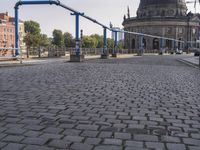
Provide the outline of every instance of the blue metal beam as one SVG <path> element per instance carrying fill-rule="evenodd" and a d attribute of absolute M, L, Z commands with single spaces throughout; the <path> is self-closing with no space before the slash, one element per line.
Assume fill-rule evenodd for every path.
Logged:
<path fill-rule="evenodd" d="M 103 54 L 106 55 L 107 53 L 107 30 L 104 26 L 103 30 L 104 29 L 103 33 L 104 35 L 104 41 Z"/>
<path fill-rule="evenodd" d="M 140 48 L 139 47 L 140 52 L 138 53 L 142 54 L 144 49 L 144 45 L 143 41 L 144 37 L 142 34 L 140 37 L 140 46 L 139 44 Z"/>
<path fill-rule="evenodd" d="M 18 7 L 15 7 L 15 48 L 16 48 L 15 52 L 15 56 L 18 56 L 20 52 L 19 47 L 19 26 L 18 11 Z"/>
<path fill-rule="evenodd" d="M 77 56 L 80 56 L 80 45 L 79 32 L 79 15 L 81 14 L 76 13 L 71 15 L 75 15 L 76 20 L 75 18 L 76 29 L 75 33 L 76 35 L 75 39 L 76 39 L 75 51 Z"/>
<path fill-rule="evenodd" d="M 114 47 L 114 54 L 117 53 L 117 40 L 118 42 L 117 33 L 119 32 L 115 31 L 114 32 L 115 36 Z"/>

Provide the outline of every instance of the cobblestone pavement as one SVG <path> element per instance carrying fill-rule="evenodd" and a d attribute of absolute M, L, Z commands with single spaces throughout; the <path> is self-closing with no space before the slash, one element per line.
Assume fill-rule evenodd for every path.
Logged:
<path fill-rule="evenodd" d="M 200 71 L 176 61 L 177 56 L 144 56 L 144 57 L 121 59 L 97 60 L 90 60 L 83 63 L 70 63 L 56 62 L 52 64 L 35 65 L 31 66 L 2 68 L 0 70 L 0 149 L 3 150 L 155 150 L 200 150 Z"/>

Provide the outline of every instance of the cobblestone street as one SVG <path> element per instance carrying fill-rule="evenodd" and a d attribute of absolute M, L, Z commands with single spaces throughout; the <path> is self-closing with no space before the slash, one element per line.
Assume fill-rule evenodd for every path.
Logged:
<path fill-rule="evenodd" d="M 77 63 L 59 62 L 19 67 L 8 67 L 0 68 L 0 150 L 200 150 L 200 70 L 190 67 L 176 60 L 179 56 L 145 56 L 122 59 L 112 59 L 104 60 L 98 59 L 88 60 L 82 63 Z"/>

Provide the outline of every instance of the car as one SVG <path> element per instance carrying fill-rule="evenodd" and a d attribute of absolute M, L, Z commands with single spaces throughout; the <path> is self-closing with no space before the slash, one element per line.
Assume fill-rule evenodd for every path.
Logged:
<path fill-rule="evenodd" d="M 200 56 L 200 50 L 195 50 L 194 55 L 195 56 Z"/>

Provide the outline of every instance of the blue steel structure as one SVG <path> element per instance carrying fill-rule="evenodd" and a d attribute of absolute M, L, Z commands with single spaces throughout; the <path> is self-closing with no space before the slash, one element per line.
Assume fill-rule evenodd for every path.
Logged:
<path fill-rule="evenodd" d="M 176 50 L 176 41 L 174 39 L 173 44 L 174 53 Z"/>
<path fill-rule="evenodd" d="M 90 17 L 85 15 L 85 14 L 78 11 L 63 4 L 58 0 L 47 0 L 35 1 L 21 0 L 16 3 L 14 9 L 15 7 L 15 35 L 16 39 L 15 44 L 16 52 L 16 56 L 19 55 L 19 21 L 18 10 L 19 12 L 19 6 L 24 5 L 48 5 L 46 4 L 52 5 L 56 5 L 68 10 L 72 12 L 72 15 L 75 15 L 76 19 L 76 46 L 75 51 L 77 56 L 80 56 L 80 47 L 79 42 L 80 44 L 79 35 L 79 18 L 80 16 L 85 18 L 102 27 L 103 27 L 104 35 L 104 44 L 103 53 L 106 54 L 107 54 L 107 46 L 106 35 L 106 31 L 107 29 L 111 31 L 113 30 L 102 24 L 96 20 Z M 119 31 L 115 31 L 116 33 Z"/>
<path fill-rule="evenodd" d="M 117 53 L 117 49 L 118 41 L 117 43 L 118 39 L 117 34 L 118 33 L 115 29 L 114 33 L 115 37 L 114 45 L 113 54 L 116 54 Z"/>
<path fill-rule="evenodd" d="M 163 40 L 164 39 L 160 38 L 160 53 L 161 55 L 163 50 L 163 46 L 164 42 L 163 44 Z"/>
<path fill-rule="evenodd" d="M 140 37 L 140 44 L 139 51 L 139 55 L 142 55 L 144 50 L 144 42 L 143 44 L 144 36 L 142 34 Z"/>
<path fill-rule="evenodd" d="M 107 55 L 107 28 L 104 27 L 103 29 L 104 41 L 104 45 L 102 55 Z"/>

